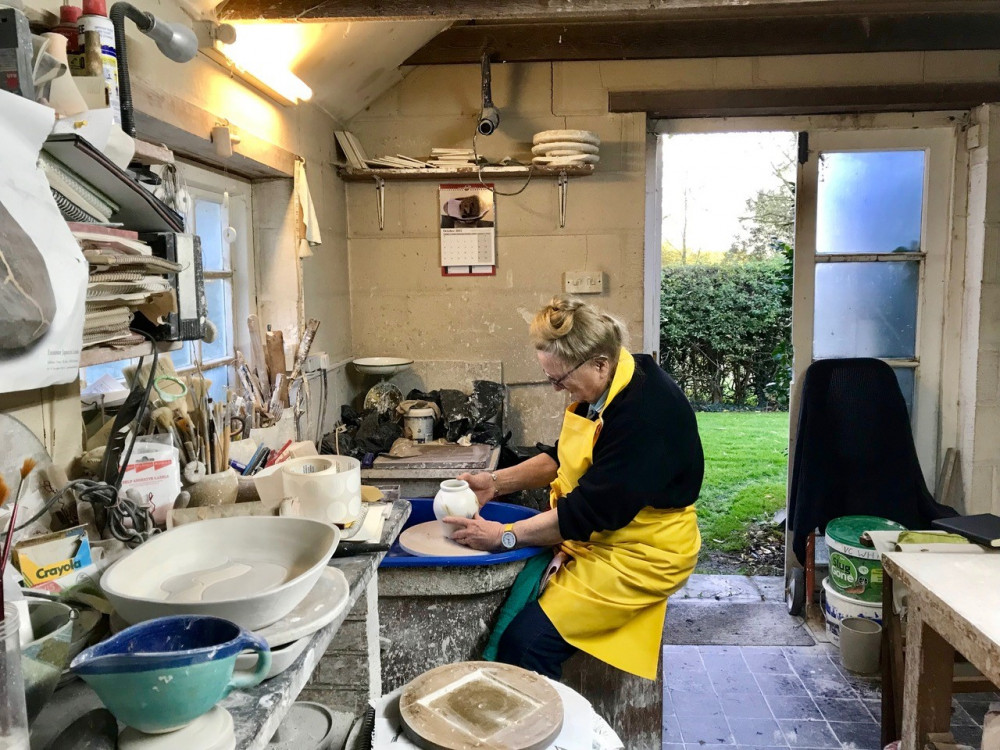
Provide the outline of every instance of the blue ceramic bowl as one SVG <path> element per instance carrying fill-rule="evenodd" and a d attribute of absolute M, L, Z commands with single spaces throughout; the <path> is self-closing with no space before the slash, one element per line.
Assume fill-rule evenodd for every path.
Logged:
<path fill-rule="evenodd" d="M 111 638 L 84 651 L 72 661 L 70 668 L 90 685 L 117 719 L 127 725 L 146 733 L 163 733 L 181 728 L 208 711 L 233 689 L 255 686 L 265 678 L 270 667 L 271 655 L 267 644 L 263 639 L 227 620 L 202 616 L 176 616 L 155 619 L 127 628 Z M 233 675 L 237 654 L 249 649 L 259 653 L 254 673 Z"/>

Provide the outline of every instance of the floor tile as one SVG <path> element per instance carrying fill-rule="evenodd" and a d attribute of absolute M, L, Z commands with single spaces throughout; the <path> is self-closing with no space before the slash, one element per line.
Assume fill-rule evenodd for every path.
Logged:
<path fill-rule="evenodd" d="M 779 720 L 779 724 L 790 747 L 797 748 L 841 748 L 840 744 L 825 721 L 789 720 Z"/>
<path fill-rule="evenodd" d="M 871 722 L 872 718 L 863 703 L 858 699 L 840 699 L 815 697 L 814 701 L 825 719 L 831 722 Z"/>
<path fill-rule="evenodd" d="M 802 696 L 809 695 L 801 680 L 796 675 L 764 674 L 759 674 L 755 676 L 762 693 L 767 696 L 772 695 L 779 695 L 790 696 L 797 695 Z"/>
<path fill-rule="evenodd" d="M 719 698 L 713 694 L 706 694 L 690 693 L 682 691 L 671 691 L 670 696 L 674 714 L 678 717 L 723 717 L 723 712 Z"/>
<path fill-rule="evenodd" d="M 684 747 L 685 750 L 736 750 L 735 746 L 730 744 L 719 745 L 717 744 L 686 744 Z"/>
<path fill-rule="evenodd" d="M 701 671 L 681 670 L 683 671 L 664 672 L 664 684 L 667 689 L 677 692 L 714 694 L 714 688 L 707 672 Z"/>
<path fill-rule="evenodd" d="M 753 675 L 749 672 L 734 671 L 721 673 L 717 672 L 711 673 L 711 679 L 716 691 L 719 695 L 734 694 L 760 694 L 761 690 Z"/>
<path fill-rule="evenodd" d="M 778 696 L 768 695 L 766 699 L 774 717 L 778 719 L 792 719 L 819 720 L 823 718 L 814 701 L 809 696 Z"/>
<path fill-rule="evenodd" d="M 852 686 L 840 673 L 835 675 L 827 674 L 818 675 L 814 674 L 807 675 L 801 674 L 799 676 L 808 693 L 815 698 L 819 697 L 839 699 L 850 698 L 856 698 L 857 694 Z"/>
<path fill-rule="evenodd" d="M 854 690 L 862 700 L 881 700 L 881 683 L 878 679 L 864 678 L 856 676 L 850 679 L 850 683 Z"/>
<path fill-rule="evenodd" d="M 772 713 L 763 695 L 758 693 L 734 694 L 720 695 L 720 700 L 724 714 L 731 719 L 736 718 L 772 718 Z"/>
<path fill-rule="evenodd" d="M 878 723 L 881 721 L 881 700 L 862 700 L 874 720 Z"/>
<path fill-rule="evenodd" d="M 723 715 L 714 717 L 679 717 L 678 720 L 685 745 L 694 744 L 717 745 L 734 745 L 728 723 Z"/>
<path fill-rule="evenodd" d="M 952 701 L 952 713 L 951 722 L 952 726 L 978 726 L 977 722 L 963 706 L 955 700 Z"/>
<path fill-rule="evenodd" d="M 989 708 L 991 702 L 982 702 L 962 701 L 960 696 L 956 696 L 959 704 L 974 724 L 978 726 L 982 726 L 985 715 Z"/>
<path fill-rule="evenodd" d="M 690 646 L 671 646 L 669 645 L 664 647 L 663 656 L 663 663 L 664 671 L 684 668 L 701 670 L 704 666 L 698 648 Z"/>
<path fill-rule="evenodd" d="M 665 743 L 682 743 L 683 741 L 678 720 L 675 716 L 668 715 L 663 718 L 662 741 Z"/>
<path fill-rule="evenodd" d="M 982 739 L 982 729 L 977 726 L 952 726 L 952 733 L 957 743 L 967 745 L 976 748 L 980 747 Z"/>
<path fill-rule="evenodd" d="M 830 721 L 830 726 L 838 740 L 846 747 L 850 746 L 857 750 L 878 750 L 881 746 L 881 729 L 879 725 L 871 721 L 865 722 L 861 721 L 853 722 L 838 722 Z"/>
<path fill-rule="evenodd" d="M 677 743 L 672 743 L 664 742 L 661 747 L 661 750 L 684 750 L 685 745 Z"/>
<path fill-rule="evenodd" d="M 753 719 L 729 717 L 729 725 L 736 744 L 740 746 L 772 746 L 784 742 L 784 736 L 776 721 L 772 719 Z"/>
<path fill-rule="evenodd" d="M 779 652 L 766 653 L 756 652 L 748 648 L 743 651 L 744 660 L 752 672 L 757 673 L 792 674 L 793 671 L 791 666 L 783 654 Z"/>

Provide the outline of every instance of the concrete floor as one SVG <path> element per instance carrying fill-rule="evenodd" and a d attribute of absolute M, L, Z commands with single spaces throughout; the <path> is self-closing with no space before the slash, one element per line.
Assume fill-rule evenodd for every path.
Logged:
<path fill-rule="evenodd" d="M 856 676 L 841 667 L 838 650 L 826 641 L 821 624 L 788 616 L 783 600 L 783 581 L 779 578 L 695 575 L 681 592 L 670 599 L 664 637 L 664 695 L 663 750 L 812 749 L 819 750 L 880 750 L 880 712 L 881 690 L 879 679 Z M 958 695 L 953 704 L 953 734 L 959 743 L 979 747 L 983 719 L 990 702 L 1000 700 L 999 694 Z"/>

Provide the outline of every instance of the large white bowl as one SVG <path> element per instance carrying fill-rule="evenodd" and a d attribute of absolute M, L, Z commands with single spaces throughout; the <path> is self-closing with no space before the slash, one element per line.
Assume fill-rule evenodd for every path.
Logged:
<path fill-rule="evenodd" d="M 367 374 L 389 375 L 406 370 L 413 364 L 413 360 L 408 358 L 384 357 L 355 358 L 352 363 L 360 371 Z"/>
<path fill-rule="evenodd" d="M 313 588 L 340 541 L 339 528 L 304 518 L 262 517 L 235 517 L 202 521 L 177 527 L 153 538 L 113 565 L 104 574 L 100 585 L 122 618 L 132 624 L 159 617 L 183 614 L 208 615 L 225 618 L 251 631 L 268 626 L 288 614 Z"/>

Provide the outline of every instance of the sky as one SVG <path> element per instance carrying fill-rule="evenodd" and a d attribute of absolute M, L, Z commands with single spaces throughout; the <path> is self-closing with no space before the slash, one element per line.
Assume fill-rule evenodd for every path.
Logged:
<path fill-rule="evenodd" d="M 746 200 L 755 195 L 758 190 L 774 188 L 780 183 L 773 170 L 795 152 L 795 134 L 787 132 L 769 133 L 724 133 L 663 135 L 663 239 L 680 249 L 684 222 L 684 196 L 687 191 L 687 244 L 690 251 L 727 251 L 740 228 L 739 219 L 746 211 Z M 794 180 L 795 174 L 793 165 L 787 176 Z"/>

